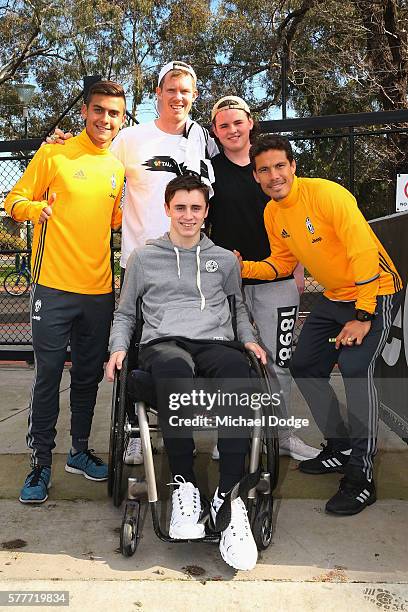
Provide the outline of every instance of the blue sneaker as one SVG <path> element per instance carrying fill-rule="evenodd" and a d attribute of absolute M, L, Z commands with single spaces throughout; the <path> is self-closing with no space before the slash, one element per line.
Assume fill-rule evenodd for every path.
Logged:
<path fill-rule="evenodd" d="M 83 474 L 88 479 L 95 481 L 103 481 L 108 479 L 108 466 L 99 458 L 95 455 L 93 449 L 89 449 L 87 450 L 78 452 L 74 455 L 72 454 L 72 450 L 69 451 L 65 468 L 66 472 L 77 474 Z"/>
<path fill-rule="evenodd" d="M 20 494 L 19 501 L 23 503 L 42 503 L 46 501 L 48 497 L 48 489 L 51 485 L 51 466 L 37 466 L 28 474 Z"/>

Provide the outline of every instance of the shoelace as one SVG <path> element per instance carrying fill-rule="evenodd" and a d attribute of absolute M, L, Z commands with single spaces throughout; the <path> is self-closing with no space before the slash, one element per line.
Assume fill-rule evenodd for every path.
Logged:
<path fill-rule="evenodd" d="M 343 461 L 347 461 L 347 457 L 343 455 L 341 450 L 332 448 L 328 443 L 324 444 L 325 443 L 321 443 L 322 450 L 316 458 L 317 459 L 318 458 L 322 459 L 323 457 L 328 456 L 336 455 L 344 458 Z"/>
<path fill-rule="evenodd" d="M 129 439 L 128 448 L 128 453 L 132 454 L 136 454 L 137 453 L 142 452 L 142 448 L 141 439 L 139 438 L 131 438 Z"/>
<path fill-rule="evenodd" d="M 247 515 L 247 511 L 243 501 L 238 497 L 232 504 L 232 511 L 230 527 L 233 535 L 234 536 L 243 536 L 247 537 L 250 528 L 248 519 Z"/>
<path fill-rule="evenodd" d="M 33 469 L 31 473 L 29 474 L 28 479 L 30 479 L 28 486 L 33 487 L 38 486 L 40 480 L 42 480 L 46 485 L 47 483 L 45 476 L 44 478 L 43 471 L 46 468 L 43 466 L 38 466 Z"/>
<path fill-rule="evenodd" d="M 177 498 L 177 505 L 172 506 L 175 514 L 190 515 L 198 509 L 199 496 L 197 490 L 192 483 L 188 483 L 182 475 L 175 475 L 173 482 L 167 483 L 168 486 L 175 485 L 179 487 L 173 494 L 173 499 Z M 185 486 L 189 484 L 193 485 L 191 487 Z"/>
<path fill-rule="evenodd" d="M 173 486 L 171 485 L 179 486 L 183 484 L 187 484 L 187 482 L 183 476 L 179 475 L 175 475 L 174 477 L 174 481 L 166 484 L 168 485 L 166 486 Z"/>
<path fill-rule="evenodd" d="M 87 463 L 92 461 L 95 465 L 100 466 L 98 465 L 103 465 L 103 460 L 95 455 L 94 453 L 94 449 L 86 449 L 88 450 L 81 451 L 79 452 L 85 454 L 87 457 Z"/>
<path fill-rule="evenodd" d="M 324 455 L 328 455 L 339 454 L 341 451 L 333 449 L 328 443 L 324 444 L 325 443 L 321 443 L 320 445 L 322 449 L 319 454 L 316 458 L 320 458 L 326 456 Z"/>
<path fill-rule="evenodd" d="M 320 444 L 320 445 L 322 449 L 319 454 L 320 455 L 330 451 L 329 446 L 330 445 L 323 443 Z"/>

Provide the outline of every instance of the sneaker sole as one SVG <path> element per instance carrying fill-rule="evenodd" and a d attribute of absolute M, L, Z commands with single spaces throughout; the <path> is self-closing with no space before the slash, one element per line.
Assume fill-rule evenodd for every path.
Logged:
<path fill-rule="evenodd" d="M 126 460 L 125 458 L 124 463 L 126 465 L 141 465 L 145 462 L 144 461 L 142 457 L 141 460 L 130 459 Z"/>
<path fill-rule="evenodd" d="M 288 456 L 298 461 L 304 461 L 312 459 L 315 459 L 317 455 L 310 457 L 303 456 L 297 453 L 292 452 L 284 450 L 285 449 L 280 449 L 279 451 L 279 455 L 282 456 Z"/>
<path fill-rule="evenodd" d="M 47 493 L 46 497 L 40 500 L 25 500 L 20 497 L 18 498 L 21 503 L 26 504 L 40 504 L 45 502 L 48 498 L 48 494 Z"/>
<path fill-rule="evenodd" d="M 368 500 L 362 504 L 359 508 L 353 511 L 335 511 L 327 509 L 326 505 L 325 511 L 326 513 L 331 515 L 346 516 L 351 516 L 355 515 L 359 513 L 367 507 L 375 503 L 377 500 L 376 496 L 372 497 L 374 498 Z"/>
<path fill-rule="evenodd" d="M 238 567 L 238 564 L 231 560 L 227 552 L 223 546 L 222 545 L 222 540 L 219 547 L 219 548 L 222 558 L 224 561 L 226 563 L 231 567 L 236 570 L 246 571 L 250 571 L 254 569 L 256 566 L 256 562 L 255 564 L 250 566 L 246 566 L 242 565 Z"/>
<path fill-rule="evenodd" d="M 331 473 L 344 473 L 344 470 L 346 466 L 340 466 L 336 468 L 326 468 L 323 466 L 321 470 L 317 469 L 314 470 L 310 468 L 305 469 L 300 463 L 299 466 L 299 470 L 303 473 L 313 475 L 321 475 Z"/>
<path fill-rule="evenodd" d="M 108 480 L 108 476 L 100 478 L 96 478 L 89 475 L 83 470 L 78 469 L 70 466 L 69 465 L 65 465 L 65 471 L 69 473 L 82 475 L 86 478 L 90 480 L 100 482 Z"/>
<path fill-rule="evenodd" d="M 205 537 L 205 529 L 203 525 L 202 535 L 196 535 L 192 536 L 180 535 L 172 529 L 169 529 L 169 537 L 173 539 L 182 540 L 192 540 L 201 539 Z"/>

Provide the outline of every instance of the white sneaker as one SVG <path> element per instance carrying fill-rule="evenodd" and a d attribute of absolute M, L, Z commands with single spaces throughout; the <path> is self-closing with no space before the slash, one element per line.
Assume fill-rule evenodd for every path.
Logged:
<path fill-rule="evenodd" d="M 216 444 L 213 449 L 211 454 L 211 458 L 214 460 L 218 461 L 220 457 L 218 448 L 217 444 Z"/>
<path fill-rule="evenodd" d="M 258 555 L 257 547 L 249 524 L 246 507 L 242 499 L 239 497 L 231 502 L 231 520 L 228 526 L 221 534 L 219 549 L 223 560 L 229 565 L 235 569 L 240 570 L 251 570 L 256 566 Z M 213 522 L 215 523 L 216 514 L 224 501 L 223 497 L 219 497 L 217 488 L 211 504 L 211 514 Z"/>
<path fill-rule="evenodd" d="M 172 495 L 172 510 L 169 531 L 169 536 L 174 539 L 198 539 L 204 537 L 205 533 L 204 525 L 198 522 L 200 518 L 201 510 L 201 503 L 199 490 L 190 482 L 186 482 L 182 476 L 176 475 L 173 483 L 168 483 L 179 485 L 178 489 L 175 490 Z"/>
<path fill-rule="evenodd" d="M 138 437 L 129 437 L 128 444 L 124 456 L 124 463 L 127 465 L 138 465 L 143 464 L 143 456 L 141 439 Z"/>
<path fill-rule="evenodd" d="M 290 456 L 294 459 L 300 461 L 308 459 L 313 459 L 318 455 L 320 451 L 313 447 L 308 445 L 304 442 L 297 436 L 292 433 L 290 435 L 282 440 L 279 440 L 279 455 L 285 455 Z"/>

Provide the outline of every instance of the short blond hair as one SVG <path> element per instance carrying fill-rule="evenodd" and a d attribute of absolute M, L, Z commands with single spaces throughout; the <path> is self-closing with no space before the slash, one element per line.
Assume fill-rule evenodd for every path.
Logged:
<path fill-rule="evenodd" d="M 190 76 L 192 81 L 193 87 L 194 89 L 196 86 L 196 82 L 192 75 L 188 72 L 183 70 L 178 69 L 174 69 L 165 74 L 163 78 L 161 80 L 158 86 L 161 90 L 167 77 L 175 78 L 183 76 Z"/>

